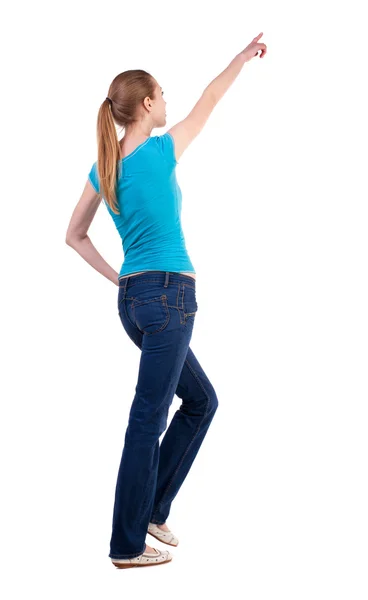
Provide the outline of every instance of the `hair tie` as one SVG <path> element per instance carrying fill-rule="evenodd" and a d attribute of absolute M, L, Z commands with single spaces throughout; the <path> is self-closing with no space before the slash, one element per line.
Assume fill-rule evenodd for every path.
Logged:
<path fill-rule="evenodd" d="M 111 103 L 109 104 L 112 104 L 112 100 L 108 97 L 105 98 Z"/>

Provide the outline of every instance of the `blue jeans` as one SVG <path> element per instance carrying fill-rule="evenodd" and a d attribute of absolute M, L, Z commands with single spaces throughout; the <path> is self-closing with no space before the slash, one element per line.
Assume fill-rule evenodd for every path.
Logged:
<path fill-rule="evenodd" d="M 145 540 L 149 522 L 160 524 L 166 523 L 172 502 L 186 477 L 202 443 L 218 405 L 217 397 L 214 389 L 189 346 L 198 307 L 196 299 L 196 280 L 189 276 L 174 272 L 152 271 L 120 279 L 118 298 L 119 315 L 124 328 L 130 338 L 141 350 L 138 379 L 131 407 L 116 485 L 109 558 L 133 558 L 143 553 L 146 545 Z M 166 429 L 168 412 L 175 393 L 182 401 L 181 406 L 175 413 L 160 445 L 159 438 Z M 119 390 L 124 379 L 123 372 L 119 379 Z"/>

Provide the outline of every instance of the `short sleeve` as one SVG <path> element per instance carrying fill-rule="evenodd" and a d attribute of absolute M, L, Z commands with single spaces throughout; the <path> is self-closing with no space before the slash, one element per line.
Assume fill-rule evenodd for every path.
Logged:
<path fill-rule="evenodd" d="M 168 132 L 160 136 L 157 136 L 157 140 L 159 148 L 165 159 L 170 167 L 175 167 L 178 163 L 175 156 L 175 145 L 173 136 Z"/>
<path fill-rule="evenodd" d="M 97 193 L 100 193 L 99 176 L 98 178 L 97 169 L 97 162 L 95 162 L 92 167 L 88 175 L 88 178 Z"/>

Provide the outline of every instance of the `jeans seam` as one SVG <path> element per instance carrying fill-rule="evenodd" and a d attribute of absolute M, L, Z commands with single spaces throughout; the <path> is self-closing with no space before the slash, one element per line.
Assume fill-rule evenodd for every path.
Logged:
<path fill-rule="evenodd" d="M 201 425 L 203 421 L 207 415 L 207 411 L 210 404 L 210 398 L 205 389 L 199 378 L 193 369 L 186 358 L 185 362 L 202 389 L 204 393 L 207 398 L 207 403 L 203 418 L 199 424 L 190 441 L 185 452 L 180 461 L 168 484 L 167 485 L 157 506 L 157 510 L 161 506 L 166 495 L 171 486 L 174 479 L 190 448 L 194 440 L 200 429 Z"/>
<path fill-rule="evenodd" d="M 124 298 L 123 301 L 124 308 L 123 309 L 125 313 L 125 315 L 128 321 L 132 326 L 132 327 L 136 327 L 134 323 L 131 322 L 133 321 L 131 321 L 127 312 L 126 305 L 126 298 Z"/>
<path fill-rule="evenodd" d="M 124 303 L 123 311 L 127 320 L 132 326 L 132 327 L 136 327 L 135 326 L 130 320 L 126 310 L 126 301 L 125 303 L 126 298 L 123 298 L 122 301 L 123 305 Z M 130 340 L 136 345 L 138 345 L 136 341 L 127 331 L 124 326 L 124 329 L 126 332 Z M 121 321 L 122 319 L 121 315 L 120 312 L 121 303 L 119 306 L 119 314 Z"/>

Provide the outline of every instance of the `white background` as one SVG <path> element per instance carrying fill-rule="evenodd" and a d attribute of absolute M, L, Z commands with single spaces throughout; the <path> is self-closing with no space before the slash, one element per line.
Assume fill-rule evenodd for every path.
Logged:
<path fill-rule="evenodd" d="M 19 2 L 3 16 L 2 200 L 1 234 L 3 283 L 2 493 L 1 525 L 3 585 L 8 585 L 6 599 L 35 595 L 39 599 L 156 597 L 181 599 L 220 596 L 254 600 L 367 599 L 368 494 L 367 489 L 367 303 L 367 58 L 362 3 L 310 2 L 157 2 Z M 205 88 L 261 30 L 268 55 L 247 62 L 201 132 L 180 159 L 175 172 L 183 194 L 182 223 L 188 251 L 196 271 L 198 311 L 191 346 L 217 392 L 220 405 L 198 455 L 172 507 L 168 524 L 181 543 L 173 549 L 147 536 L 147 544 L 172 551 L 174 561 L 156 569 L 116 570 L 108 556 L 115 486 L 130 406 L 134 396 L 140 353 L 123 330 L 116 308 L 118 287 L 95 271 L 65 241 L 66 228 L 96 156 L 96 118 L 113 77 L 125 70 L 143 67 L 161 84 L 167 104 L 167 127 L 151 132 L 160 135 L 188 114 Z M 102 203 L 88 232 L 95 247 L 118 272 L 123 259 L 121 241 Z M 168 421 L 181 403 L 175 396 Z"/>

